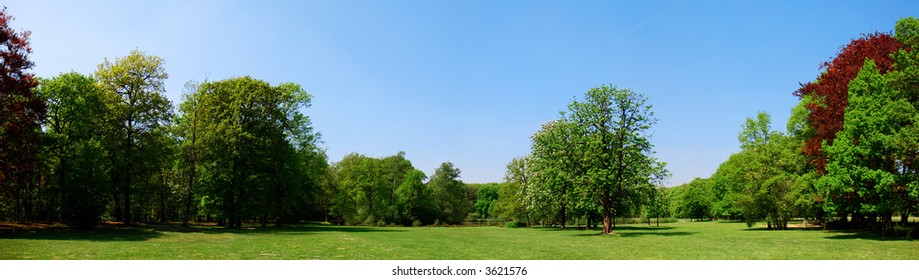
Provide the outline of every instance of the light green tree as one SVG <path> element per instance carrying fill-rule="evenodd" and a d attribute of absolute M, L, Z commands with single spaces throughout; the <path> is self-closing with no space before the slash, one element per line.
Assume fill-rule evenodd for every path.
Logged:
<path fill-rule="evenodd" d="M 575 101 L 569 105 L 570 114 L 568 120 L 573 126 L 572 130 L 577 136 L 572 148 L 576 149 L 576 159 L 582 168 L 578 185 L 585 188 L 586 196 L 598 198 L 598 204 L 602 207 L 603 219 L 603 234 L 612 234 L 613 220 L 616 215 L 625 214 L 626 210 L 635 205 L 635 201 L 640 199 L 640 191 L 648 186 L 653 186 L 668 175 L 663 164 L 654 157 L 653 146 L 649 139 L 648 131 L 656 122 L 646 97 L 627 89 L 619 89 L 606 85 L 589 90 L 582 101 Z"/>
<path fill-rule="evenodd" d="M 113 96 L 108 105 L 108 111 L 111 115 L 108 132 L 111 137 L 107 143 L 110 158 L 114 164 L 111 170 L 111 179 L 115 186 L 113 194 L 115 201 L 115 218 L 121 220 L 126 224 L 132 223 L 132 193 L 143 185 L 143 180 L 160 170 L 160 166 L 152 166 L 146 161 L 152 151 L 141 144 L 154 135 L 155 131 L 168 122 L 171 117 L 171 103 L 165 96 L 164 82 L 169 77 L 164 68 L 162 59 L 134 49 L 129 55 L 111 62 L 107 59 L 96 68 L 95 76 L 104 92 Z"/>
<path fill-rule="evenodd" d="M 507 221 L 524 222 L 526 226 L 530 226 L 529 204 L 527 198 L 532 174 L 530 157 L 526 156 L 512 159 L 507 165 L 504 181 L 499 187 L 498 198 L 495 207 L 496 216 L 500 219 Z"/>

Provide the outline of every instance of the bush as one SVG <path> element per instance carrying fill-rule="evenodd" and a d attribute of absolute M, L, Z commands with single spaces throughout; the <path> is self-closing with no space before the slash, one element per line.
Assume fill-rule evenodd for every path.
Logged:
<path fill-rule="evenodd" d="M 525 222 L 521 221 L 512 221 L 507 223 L 506 222 L 506 227 L 511 228 L 520 228 L 527 227 L 527 225 Z"/>

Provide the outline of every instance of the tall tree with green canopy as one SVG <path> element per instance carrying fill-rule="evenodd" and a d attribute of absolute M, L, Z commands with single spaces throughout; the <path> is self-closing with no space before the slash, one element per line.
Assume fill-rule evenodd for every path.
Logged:
<path fill-rule="evenodd" d="M 768 229 L 786 229 L 787 223 L 795 213 L 796 205 L 803 203 L 798 201 L 801 195 L 807 195 L 801 188 L 807 188 L 808 184 L 801 176 L 806 173 L 806 161 L 801 151 L 804 140 L 772 130 L 770 125 L 771 117 L 766 112 L 759 112 L 756 118 L 747 118 L 742 131 L 738 136 L 743 151 L 738 156 L 744 159 L 740 167 L 742 171 L 744 186 L 742 194 L 738 198 L 745 220 L 749 226 L 758 221 L 766 220 Z"/>
<path fill-rule="evenodd" d="M 109 167 L 105 151 L 102 146 L 108 115 L 106 104 L 108 96 L 103 92 L 94 78 L 70 71 L 48 79 L 42 79 L 37 91 L 48 105 L 48 117 L 45 123 L 46 146 L 43 160 L 50 164 L 51 178 L 45 180 L 52 192 L 49 208 L 60 211 L 49 210 L 51 216 L 59 216 L 53 212 L 58 212 L 62 222 L 75 227 L 91 227 L 98 223 L 106 205 L 105 195 L 108 191 L 109 185 L 106 172 Z"/>
<path fill-rule="evenodd" d="M 199 127 L 198 100 L 198 84 L 192 81 L 185 83 L 185 89 L 183 93 L 183 101 L 179 106 L 179 114 L 174 121 L 175 135 L 178 139 L 179 143 L 180 156 L 177 159 L 176 166 L 177 172 L 184 180 L 182 187 L 177 189 L 177 193 L 180 197 L 179 200 L 182 201 L 182 226 L 188 226 L 190 221 L 193 217 L 194 195 L 200 190 L 197 169 L 200 148 L 198 135 Z"/>
<path fill-rule="evenodd" d="M 461 223 L 472 209 L 472 203 L 467 198 L 464 188 L 464 184 L 460 179 L 460 170 L 454 166 L 451 162 L 443 162 L 435 172 L 428 183 L 432 193 L 432 197 L 435 202 L 440 214 L 439 219 L 441 223 L 450 224 L 457 224 Z"/>
<path fill-rule="evenodd" d="M 216 214 L 228 228 L 240 228 L 244 217 L 257 217 L 264 227 L 270 221 L 280 224 L 283 216 L 296 206 L 302 206 L 308 199 L 309 188 L 318 188 L 318 181 L 322 172 L 309 172 L 313 169 L 323 167 L 314 163 L 318 159 L 324 160 L 324 155 L 316 145 L 320 135 L 313 132 L 308 118 L 301 113 L 301 109 L 308 107 L 311 97 L 299 85 L 288 83 L 272 86 L 266 82 L 248 77 L 240 77 L 231 79 L 199 84 L 194 98 L 188 98 L 183 106 L 184 119 L 197 119 L 197 126 L 186 126 L 186 129 L 195 129 L 195 143 L 193 155 L 197 155 L 197 174 L 204 203 L 217 211 Z"/>
<path fill-rule="evenodd" d="M 381 208 L 385 208 L 389 198 L 389 189 L 382 175 L 382 160 L 365 156 L 360 154 L 353 153 L 346 156 L 337 163 L 339 184 L 343 192 L 347 194 L 349 209 L 343 213 L 349 224 L 375 224 L 380 217 L 379 213 Z"/>
<path fill-rule="evenodd" d="M 415 170 L 411 162 L 405 158 L 405 151 L 400 151 L 395 155 L 386 157 L 381 160 L 382 178 L 384 184 L 388 187 L 386 207 L 381 210 L 381 218 L 389 222 L 395 222 L 401 219 L 398 208 L 397 199 L 397 189 L 411 172 Z"/>
<path fill-rule="evenodd" d="M 671 215 L 670 208 L 670 188 L 662 186 L 658 186 L 651 189 L 649 193 L 647 193 L 646 203 L 643 207 L 643 211 L 648 221 L 649 226 L 654 218 L 657 227 L 659 227 L 660 217 L 668 217 Z"/>
<path fill-rule="evenodd" d="M 533 170 L 532 187 L 533 193 L 542 193 L 549 209 L 555 211 L 554 220 L 564 229 L 567 222 L 569 206 L 569 202 L 574 198 L 574 191 L 577 173 L 578 162 L 574 157 L 574 135 L 570 124 L 565 118 L 544 124 L 541 130 L 537 132 L 531 137 L 532 143 L 531 152 L 532 156 L 531 165 Z"/>
<path fill-rule="evenodd" d="M 144 161 L 149 155 L 141 144 L 146 137 L 151 137 L 155 131 L 171 119 L 171 104 L 164 94 L 165 90 L 164 83 L 168 76 L 163 66 L 163 58 L 150 55 L 135 49 L 127 56 L 111 62 L 107 59 L 96 68 L 95 76 L 104 91 L 115 96 L 109 106 L 109 111 L 112 115 L 111 130 L 110 155 L 113 165 L 111 178 L 114 184 L 115 216 L 126 224 L 132 223 L 132 193 L 140 184 L 141 178 L 159 170 L 159 166 L 151 166 Z"/>
<path fill-rule="evenodd" d="M 648 131 L 656 122 L 646 97 L 630 90 L 605 85 L 589 90 L 585 95 L 583 101 L 575 101 L 569 105 L 570 114 L 568 119 L 572 124 L 577 141 L 573 146 L 577 151 L 576 158 L 583 170 L 580 181 L 591 196 L 598 198 L 603 212 L 604 235 L 612 233 L 613 218 L 632 203 L 633 199 L 640 196 L 639 191 L 648 185 L 652 186 L 668 175 L 663 164 L 653 157 L 653 146 L 650 142 Z"/>
<path fill-rule="evenodd" d="M 674 187 L 671 193 L 670 210 L 676 217 L 695 219 L 703 219 L 711 217 L 712 198 L 711 187 L 711 179 L 696 178 L 689 183 Z"/>
<path fill-rule="evenodd" d="M 823 188 L 828 198 L 825 208 L 830 214 L 843 212 L 840 208 L 847 207 L 854 216 L 854 220 L 870 223 L 879 222 L 882 229 L 890 229 L 892 222 L 891 217 L 893 213 L 902 210 L 902 200 L 911 184 L 915 184 L 915 173 L 901 155 L 915 153 L 914 145 L 905 143 L 901 138 L 915 136 L 915 127 L 919 122 L 919 113 L 905 95 L 890 85 L 891 79 L 882 75 L 873 60 L 866 60 L 857 77 L 849 85 L 849 105 L 845 110 L 845 128 L 837 134 L 834 144 L 826 147 L 829 158 L 826 175 L 820 178 L 818 182 Z M 908 150 L 899 150 L 904 146 Z"/>
<path fill-rule="evenodd" d="M 529 206 L 527 196 L 532 175 L 530 157 L 526 156 L 512 159 L 507 165 L 504 181 L 500 186 L 498 194 L 499 198 L 495 207 L 496 214 L 500 219 L 526 222 L 526 226 L 530 226 Z"/>
<path fill-rule="evenodd" d="M 487 183 L 489 184 L 484 184 L 478 189 L 477 194 L 477 199 L 474 205 L 475 212 L 479 214 L 480 217 L 487 219 L 492 217 L 495 209 L 495 205 L 498 199 L 498 193 L 499 189 L 498 184 L 494 183 Z"/>
<path fill-rule="evenodd" d="M 713 201 L 711 212 L 714 217 L 733 219 L 739 219 L 743 217 L 743 208 L 741 203 L 747 182 L 745 177 L 750 167 L 752 152 L 743 150 L 730 156 L 725 162 L 721 163 L 716 171 L 711 177 Z"/>
<path fill-rule="evenodd" d="M 402 223 L 405 225 L 412 225 L 433 224 L 435 218 L 431 198 L 431 190 L 423 184 L 427 177 L 421 170 L 413 169 L 406 174 L 396 191 L 396 201 L 403 219 Z"/>
<path fill-rule="evenodd" d="M 895 28 L 895 38 L 905 46 L 893 55 L 895 71 L 888 73 L 890 86 L 900 92 L 900 98 L 905 98 L 915 108 L 919 108 L 919 19 L 912 17 L 907 17 L 898 21 Z M 897 150 L 901 152 L 898 156 L 903 168 L 902 174 L 908 183 L 904 185 L 904 189 L 897 194 L 902 195 L 900 211 L 901 223 L 906 226 L 910 213 L 915 213 L 919 204 L 919 128 L 914 125 L 902 128 L 894 142 Z"/>

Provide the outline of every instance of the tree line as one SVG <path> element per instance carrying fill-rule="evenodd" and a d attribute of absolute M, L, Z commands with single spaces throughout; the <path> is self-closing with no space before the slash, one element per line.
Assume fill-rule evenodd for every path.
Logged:
<path fill-rule="evenodd" d="M 296 83 L 273 84 L 247 76 L 214 81 L 188 82 L 177 108 L 165 95 L 164 81 L 169 78 L 162 58 L 136 50 L 114 61 L 104 60 L 91 75 L 72 72 L 46 78 L 36 77 L 28 71 L 35 65 L 30 60 L 29 31 L 17 32 L 8 25 L 12 19 L 3 9 L 0 19 L 2 63 L 0 99 L 0 220 L 17 221 L 61 222 L 74 227 L 91 227 L 103 221 L 116 221 L 127 225 L 140 222 L 213 222 L 229 228 L 240 228 L 245 223 L 276 224 L 320 219 L 345 224 L 402 225 L 460 224 L 473 209 L 475 193 L 470 194 L 460 178 L 460 170 L 447 161 L 429 179 L 401 154 L 379 159 L 353 153 L 330 165 L 321 143 L 321 137 L 303 111 L 311 106 L 312 96 Z"/>
<path fill-rule="evenodd" d="M 750 226 L 763 221 L 769 229 L 786 229 L 791 218 L 803 218 L 808 222 L 829 227 L 858 228 L 886 231 L 893 229 L 893 217 L 898 214 L 901 225 L 906 226 L 910 215 L 916 215 L 919 202 L 919 141 L 919 20 L 910 17 L 897 21 L 894 34 L 878 33 L 863 35 L 842 48 L 833 60 L 820 65 L 823 71 L 815 81 L 801 85 L 794 95 L 799 98 L 784 132 L 772 130 L 770 114 L 761 112 L 745 121 L 738 136 L 741 151 L 730 156 L 712 176 L 670 188 L 657 185 L 667 174 L 663 164 L 655 159 L 645 131 L 656 121 L 643 96 L 626 89 L 604 86 L 592 89 L 580 100 L 574 100 L 561 118 L 547 123 L 533 135 L 530 154 L 510 162 L 494 209 L 500 218 L 517 223 L 565 227 L 573 219 L 586 219 L 588 228 L 602 219 L 604 232 L 608 233 L 618 217 L 653 219 L 663 217 L 743 220 Z"/>
<path fill-rule="evenodd" d="M 746 120 L 738 137 L 741 150 L 724 162 L 710 178 L 700 178 L 671 190 L 672 214 L 679 217 L 739 219 L 751 224 L 764 221 L 769 229 L 786 229 L 792 217 L 802 218 L 829 227 L 890 231 L 894 225 L 894 216 L 898 216 L 900 225 L 906 226 L 910 215 L 916 215 L 919 201 L 919 161 L 919 135 L 916 131 L 919 120 L 919 65 L 919 20 L 910 17 L 897 21 L 894 34 L 876 33 L 863 35 L 840 49 L 835 58 L 821 65 L 822 72 L 815 81 L 803 84 L 794 94 L 800 102 L 794 107 L 785 132 L 772 130 L 769 114 L 763 112 Z"/>
<path fill-rule="evenodd" d="M 609 84 L 592 88 L 531 136 L 530 154 L 510 160 L 502 183 L 467 184 L 460 180 L 460 170 L 446 161 L 430 176 L 415 168 L 402 152 L 378 159 L 354 152 L 332 163 L 321 147 L 321 135 L 303 112 L 311 106 L 312 96 L 296 83 L 273 84 L 247 76 L 214 81 L 188 82 L 177 108 L 164 95 L 166 74 L 163 59 L 137 50 L 122 58 L 103 61 L 92 74 L 66 73 L 43 79 L 31 74 L 29 32 L 15 32 L 4 10 L 0 17 L 2 63 L 0 100 L 0 220 L 60 222 L 77 227 L 90 227 L 102 221 L 135 222 L 213 222 L 235 229 L 246 223 L 275 224 L 315 220 L 354 225 L 440 225 L 481 221 L 512 226 L 600 226 L 607 235 L 625 218 L 642 218 L 649 222 L 663 218 L 720 219 L 745 220 L 750 226 L 763 221 L 770 229 L 786 229 L 791 218 L 804 218 L 820 225 L 891 230 L 895 214 L 905 226 L 919 201 L 919 129 L 919 81 L 919 20 L 907 17 L 897 22 L 894 34 L 876 33 L 861 36 L 839 50 L 835 58 L 823 64 L 817 80 L 802 85 L 793 95 L 799 98 L 784 132 L 771 129 L 771 115 L 762 112 L 744 122 L 738 137 L 741 150 L 722 163 L 713 175 L 671 188 L 660 186 L 669 175 L 665 163 L 656 158 L 649 130 L 658 122 L 645 95 Z"/>

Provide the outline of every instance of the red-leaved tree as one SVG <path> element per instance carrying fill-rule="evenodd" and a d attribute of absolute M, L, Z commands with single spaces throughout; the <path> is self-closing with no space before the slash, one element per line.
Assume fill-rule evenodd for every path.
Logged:
<path fill-rule="evenodd" d="M 803 152 L 820 173 L 825 173 L 827 159 L 821 146 L 823 141 L 832 144 L 837 132 L 843 129 L 844 113 L 848 103 L 848 84 L 857 75 L 867 58 L 874 60 L 881 75 L 893 69 L 893 61 L 890 55 L 901 48 L 902 44 L 890 35 L 882 33 L 867 34 L 854 40 L 840 50 L 832 61 L 823 63 L 821 67 L 825 71 L 813 82 L 804 84 L 793 94 L 800 98 L 809 97 L 807 107 L 810 112 L 807 119 L 813 130 L 813 134 L 807 139 L 803 148 Z"/>
<path fill-rule="evenodd" d="M 12 17 L 7 15 L 5 6 L 0 13 L 0 193 L 13 201 L 16 221 L 22 221 L 28 210 L 28 194 L 35 182 L 35 171 L 36 167 L 39 135 L 39 126 L 46 112 L 45 102 L 32 90 L 39 84 L 33 74 L 26 71 L 33 67 L 33 63 L 27 58 L 31 51 L 29 44 L 30 31 L 17 32 L 8 25 Z"/>

